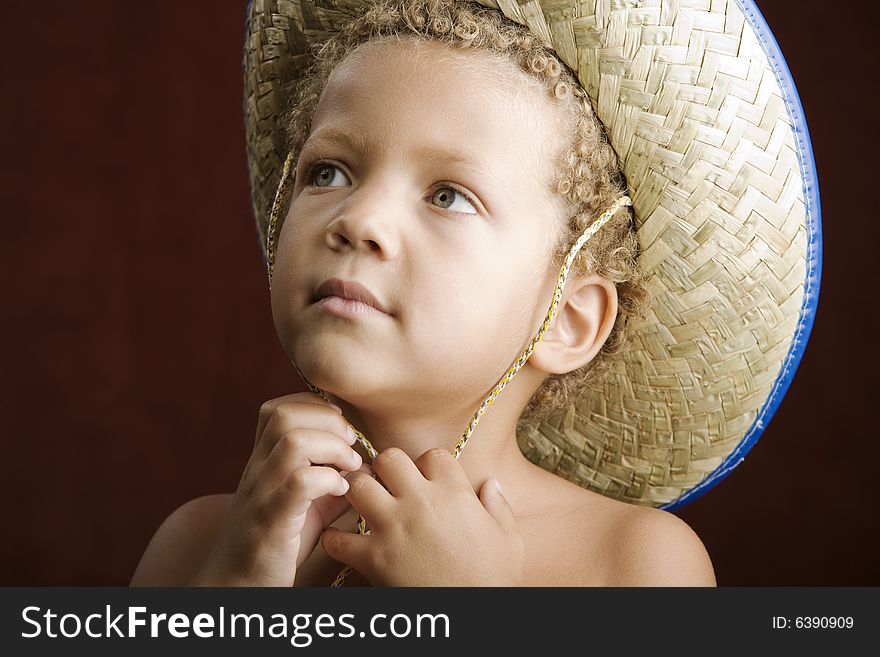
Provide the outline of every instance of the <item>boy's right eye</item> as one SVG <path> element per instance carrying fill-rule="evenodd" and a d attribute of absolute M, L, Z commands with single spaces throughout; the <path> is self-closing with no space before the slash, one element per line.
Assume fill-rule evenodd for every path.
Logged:
<path fill-rule="evenodd" d="M 317 187 L 323 187 L 344 186 L 346 185 L 334 185 L 332 184 L 337 178 L 334 172 L 342 173 L 338 167 L 328 162 L 319 161 L 310 167 L 306 180 L 306 184 Z"/>

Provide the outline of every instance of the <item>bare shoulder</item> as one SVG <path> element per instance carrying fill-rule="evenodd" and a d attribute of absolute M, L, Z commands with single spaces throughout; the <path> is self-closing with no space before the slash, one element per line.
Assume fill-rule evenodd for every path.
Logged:
<path fill-rule="evenodd" d="M 614 555 L 609 574 L 609 586 L 716 586 L 716 580 L 711 560 L 701 540 L 688 524 L 673 514 L 659 509 L 625 504 L 628 512 L 621 514 L 620 521 L 612 535 L 615 546 Z"/>
<path fill-rule="evenodd" d="M 715 575 L 708 553 L 696 533 L 680 518 L 663 510 L 631 504 L 597 493 L 535 466 L 528 484 L 532 490 L 541 490 L 541 496 L 527 495 L 523 499 L 534 501 L 520 515 L 520 528 L 527 543 L 527 550 L 541 557 L 534 560 L 526 579 L 529 583 L 544 586 L 716 586 Z"/>
<path fill-rule="evenodd" d="M 205 562 L 219 532 L 233 496 L 229 494 L 216 494 L 199 497 L 184 503 L 169 515 L 157 530 L 148 545 L 133 575 L 130 586 L 182 586 L 189 582 Z"/>

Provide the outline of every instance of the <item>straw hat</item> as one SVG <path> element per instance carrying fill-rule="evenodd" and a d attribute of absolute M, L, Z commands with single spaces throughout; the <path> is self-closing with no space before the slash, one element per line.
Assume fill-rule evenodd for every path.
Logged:
<path fill-rule="evenodd" d="M 517 436 L 524 455 L 542 467 L 591 490 L 620 500 L 672 510 L 707 491 L 740 463 L 765 428 L 789 386 L 808 339 L 817 304 L 821 266 L 820 210 L 814 163 L 799 98 L 777 44 L 752 0 L 683 3 L 678 0 L 477 0 L 528 27 L 572 69 L 593 101 L 627 177 L 642 251 L 639 264 L 648 274 L 655 305 L 646 320 L 628 323 L 631 339 L 621 359 L 571 406 Z M 247 154 L 258 237 L 265 259 L 269 216 L 286 156 L 282 113 L 306 64 L 308 47 L 372 4 L 369 0 L 252 0 L 249 6 L 244 63 Z"/>

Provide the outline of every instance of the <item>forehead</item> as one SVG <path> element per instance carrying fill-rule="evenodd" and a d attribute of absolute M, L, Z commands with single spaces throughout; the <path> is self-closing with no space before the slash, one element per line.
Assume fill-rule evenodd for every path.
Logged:
<path fill-rule="evenodd" d="M 559 111 L 543 97 L 544 89 L 510 61 L 486 52 L 456 50 L 436 41 L 363 43 L 336 67 L 324 90 L 312 121 L 312 133 L 319 133 L 327 126 L 348 132 L 365 148 L 404 151 L 429 145 L 436 151 L 445 150 L 486 168 L 497 177 L 502 177 L 516 188 L 529 188 L 546 181 L 550 169 L 548 160 L 562 144 Z"/>

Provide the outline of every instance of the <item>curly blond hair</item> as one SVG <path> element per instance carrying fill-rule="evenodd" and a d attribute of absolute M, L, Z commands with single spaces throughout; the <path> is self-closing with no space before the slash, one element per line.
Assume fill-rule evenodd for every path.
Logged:
<path fill-rule="evenodd" d="M 500 54 L 516 64 L 521 71 L 544 87 L 548 100 L 563 110 L 570 121 L 560 129 L 568 129 L 568 146 L 552 166 L 551 192 L 567 212 L 559 224 L 550 256 L 558 272 L 575 239 L 626 190 L 626 183 L 615 153 L 583 87 L 567 66 L 529 29 L 505 18 L 501 12 L 467 0 L 379 0 L 323 40 L 315 41 L 308 54 L 309 63 L 303 76 L 299 78 L 284 119 L 288 151 L 299 153 L 309 133 L 315 109 L 334 68 L 351 52 L 365 42 L 413 40 L 436 40 L 460 50 L 474 50 Z M 570 276 L 597 274 L 615 283 L 618 295 L 618 315 L 611 333 L 596 357 L 580 368 L 564 374 L 550 374 L 536 390 L 519 417 L 518 428 L 541 421 L 572 403 L 582 389 L 600 377 L 622 351 L 629 335 L 625 329 L 629 317 L 645 317 L 651 301 L 644 274 L 636 263 L 639 247 L 631 211 L 624 207 L 585 244 L 572 264 Z"/>

